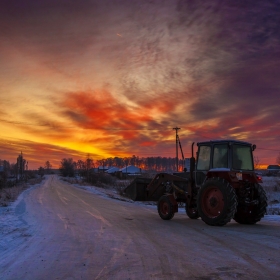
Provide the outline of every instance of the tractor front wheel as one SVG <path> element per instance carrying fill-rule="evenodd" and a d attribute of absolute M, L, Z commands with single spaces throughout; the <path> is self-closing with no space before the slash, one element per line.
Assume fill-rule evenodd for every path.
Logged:
<path fill-rule="evenodd" d="M 197 207 L 191 207 L 190 205 L 190 208 L 186 202 L 185 207 L 186 213 L 189 218 L 192 219 L 198 219 L 200 217 L 198 211 Z"/>
<path fill-rule="evenodd" d="M 157 206 L 158 212 L 160 217 L 164 220 L 168 220 L 172 219 L 174 215 L 173 206 L 168 196 L 164 195 L 159 199 Z"/>
<path fill-rule="evenodd" d="M 255 204 L 246 206 L 241 204 L 237 206 L 237 212 L 235 213 L 234 220 L 239 223 L 242 224 L 254 224 L 258 222 L 263 218 L 266 211 L 267 203 L 267 199 L 266 194 L 263 188 L 260 184 L 256 184 L 254 185 L 253 194 L 253 199 L 257 201 L 257 203 Z"/>
<path fill-rule="evenodd" d="M 233 218 L 236 211 L 237 205 L 237 199 L 235 191 L 229 183 L 222 179 L 216 178 L 211 178 L 204 183 L 200 189 L 198 195 L 198 212 L 204 222 L 209 225 L 216 226 L 222 226 L 228 223 Z"/>

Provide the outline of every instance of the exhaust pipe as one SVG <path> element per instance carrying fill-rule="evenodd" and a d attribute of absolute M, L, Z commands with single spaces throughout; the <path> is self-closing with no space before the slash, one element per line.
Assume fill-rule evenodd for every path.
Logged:
<path fill-rule="evenodd" d="M 193 142 L 192 145 L 192 157 L 190 159 L 190 178 L 193 183 L 193 173 L 195 169 L 195 161 L 193 147 L 195 142 Z"/>

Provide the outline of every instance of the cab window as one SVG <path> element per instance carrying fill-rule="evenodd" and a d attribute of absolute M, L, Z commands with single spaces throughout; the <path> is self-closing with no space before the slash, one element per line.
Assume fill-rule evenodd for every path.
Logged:
<path fill-rule="evenodd" d="M 213 168 L 228 168 L 228 146 L 229 145 L 225 144 L 214 145 L 213 162 Z"/>
<path fill-rule="evenodd" d="M 210 146 L 200 146 L 199 148 L 198 157 L 197 166 L 197 170 L 209 170 L 210 166 L 210 162 L 211 148 Z"/>
<path fill-rule="evenodd" d="M 238 145 L 233 145 L 233 168 L 239 170 L 254 170 L 253 164 L 251 147 L 250 146 Z"/>

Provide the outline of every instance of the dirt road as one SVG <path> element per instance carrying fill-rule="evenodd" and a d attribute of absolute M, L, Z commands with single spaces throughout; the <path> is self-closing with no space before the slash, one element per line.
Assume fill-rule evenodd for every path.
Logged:
<path fill-rule="evenodd" d="M 13 212 L 2 216 L 0 231 L 0 279 L 206 279 L 280 279 L 280 220 L 270 219 L 268 216 L 258 224 L 253 226 L 245 226 L 232 222 L 224 227 L 209 227 L 200 220 L 191 220 L 181 211 L 170 221 L 164 221 L 159 218 L 155 206 L 150 206 L 109 199 L 79 189 L 59 180 L 58 176 L 49 176 L 41 185 L 27 191 L 18 200 Z"/>

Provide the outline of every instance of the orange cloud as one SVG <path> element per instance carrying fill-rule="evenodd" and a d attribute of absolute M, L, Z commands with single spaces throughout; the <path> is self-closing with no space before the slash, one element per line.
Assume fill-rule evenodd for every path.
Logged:
<path fill-rule="evenodd" d="M 72 157 L 74 160 L 79 159 L 86 159 L 86 153 L 78 152 L 77 151 L 61 147 L 54 145 L 23 140 L 8 139 L 0 139 L 0 152 L 2 160 L 7 160 L 11 163 L 15 163 L 18 156 L 22 151 L 23 155 L 29 164 L 29 169 L 36 169 L 40 166 L 44 166 L 45 162 L 49 160 L 54 168 L 58 168 L 62 159 Z"/>
<path fill-rule="evenodd" d="M 87 128 L 98 128 L 110 125 L 110 126 L 118 124 L 118 128 L 129 128 L 129 124 L 132 122 L 136 124 L 140 124 L 147 121 L 151 120 L 151 117 L 147 115 L 139 114 L 138 110 L 132 111 L 127 108 L 124 104 L 119 103 L 117 99 L 112 96 L 108 91 L 103 90 L 98 92 L 83 92 L 71 93 L 67 94 L 66 98 L 63 103 L 63 106 L 68 109 L 65 113 L 75 122 L 77 122 L 83 125 Z"/>
<path fill-rule="evenodd" d="M 154 126 L 160 126 L 160 120 L 164 115 L 173 111 L 177 105 L 175 101 L 155 98 L 147 99 L 133 106 L 121 102 L 109 92 L 105 90 L 100 91 L 76 92 L 68 93 L 61 105 L 64 109 L 63 114 L 69 118 L 73 122 L 81 127 L 89 129 L 120 130 L 117 134 L 122 136 L 127 139 L 134 139 L 139 133 L 136 132 L 137 129 L 145 129 L 147 126 L 149 129 L 158 128 Z M 128 132 L 124 130 L 135 130 L 135 132 Z"/>

